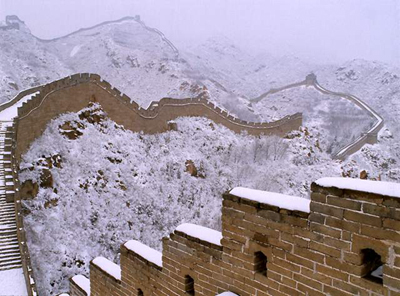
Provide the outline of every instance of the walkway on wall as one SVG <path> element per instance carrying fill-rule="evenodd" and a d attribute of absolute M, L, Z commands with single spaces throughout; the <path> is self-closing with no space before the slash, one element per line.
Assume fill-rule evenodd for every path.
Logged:
<path fill-rule="evenodd" d="M 326 95 L 330 95 L 337 96 L 344 99 L 348 100 L 355 104 L 359 107 L 364 110 L 372 117 L 376 120 L 373 126 L 369 130 L 354 141 L 340 149 L 332 158 L 337 159 L 344 160 L 348 156 L 356 152 L 362 148 L 364 144 L 369 143 L 369 144 L 377 142 L 377 135 L 384 125 L 384 121 L 382 117 L 367 104 L 357 97 L 353 95 L 349 94 L 331 91 L 324 88 L 318 83 L 317 78 L 315 74 L 309 74 L 304 81 L 287 85 L 282 87 L 270 90 L 253 99 L 249 99 L 251 103 L 257 103 L 269 95 L 289 89 L 301 86 L 311 86 L 319 92 Z"/>
<path fill-rule="evenodd" d="M 145 29 L 149 31 L 158 35 L 159 35 L 160 39 L 168 45 L 172 50 L 177 58 L 179 55 L 179 51 L 176 47 L 160 30 L 147 26 L 140 18 L 140 16 L 138 16 L 132 17 L 128 16 L 117 20 L 110 21 L 106 21 L 96 25 L 90 27 L 84 28 L 82 28 L 73 32 L 63 36 L 51 39 L 42 39 L 33 35 L 32 36 L 38 40 L 42 42 L 50 42 L 66 38 L 75 34 L 80 33 L 94 29 L 100 27 L 110 24 L 114 24 L 119 23 L 126 21 L 135 21 L 139 24 Z"/>
<path fill-rule="evenodd" d="M 371 116 L 375 118 L 375 122 L 373 126 L 365 133 L 353 142 L 344 147 L 336 153 L 334 157 L 338 159 L 342 159 L 346 157 L 349 151 L 359 144 L 362 140 L 370 135 L 374 135 L 376 137 L 378 132 L 380 131 L 383 126 L 384 122 L 383 118 L 375 111 L 368 105 L 360 99 L 353 95 L 341 93 L 333 92 L 328 90 L 324 88 L 318 83 L 316 78 L 313 83 L 314 88 L 320 92 L 324 94 L 334 95 L 351 101 L 361 108 L 368 112 Z"/>
<path fill-rule="evenodd" d="M 13 181 L 11 171 L 11 153 L 8 148 L 11 144 L 6 137 L 7 133 L 7 127 L 13 124 L 8 121 L 0 121 L 0 295 L 27 295 L 26 284 L 22 267 L 22 260 L 18 242 L 17 232 L 17 228 L 14 202 L 7 202 L 7 194 L 13 194 Z"/>

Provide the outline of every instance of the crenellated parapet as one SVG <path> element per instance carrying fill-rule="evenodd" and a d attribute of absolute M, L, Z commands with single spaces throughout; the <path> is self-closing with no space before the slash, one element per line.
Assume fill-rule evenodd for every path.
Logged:
<path fill-rule="evenodd" d="M 9 202 L 14 201 L 17 215 L 17 230 L 23 268 L 29 295 L 34 295 L 37 291 L 24 228 L 18 171 L 21 156 L 29 147 L 32 142 L 42 134 L 49 121 L 66 112 L 77 112 L 88 106 L 92 102 L 99 103 L 111 119 L 128 129 L 136 132 L 155 133 L 163 132 L 170 129 L 168 122 L 182 116 L 203 116 L 223 125 L 238 133 L 244 131 L 254 135 L 275 135 L 282 136 L 301 125 L 302 121 L 302 114 L 295 114 L 272 123 L 252 123 L 239 120 L 203 98 L 176 99 L 164 98 L 158 102 L 154 102 L 146 109 L 142 108 L 134 101 L 104 80 L 98 74 L 81 73 L 64 78 L 45 85 L 26 90 L 17 95 L 14 99 L 0 106 L 1 111 L 16 104 L 29 95 L 35 94 L 18 108 L 18 116 L 14 120 L 13 127 L 7 132 L 5 142 L 7 146 L 3 161 L 7 169 L 5 178 L 10 177 L 14 184 L 5 191 Z M 71 293 L 78 295 L 87 294 L 88 289 L 80 288 L 85 282 L 83 277 L 71 278 Z M 91 271 L 100 278 L 104 275 L 104 270 L 95 266 Z M 91 280 L 95 279 L 96 275 L 92 275 Z M 109 280 L 109 284 L 116 282 Z"/>
<path fill-rule="evenodd" d="M 251 100 L 252 103 L 256 103 L 268 96 L 282 91 L 303 86 L 316 88 L 315 89 L 323 94 L 339 97 L 347 100 L 354 104 L 363 110 L 375 120 L 374 124 L 367 132 L 363 134 L 351 143 L 341 148 L 333 157 L 342 160 L 358 151 L 366 144 L 375 144 L 378 142 L 377 135 L 384 125 L 384 121 L 382 117 L 367 104 L 356 96 L 350 94 L 328 90 L 320 85 L 317 80 L 317 76 L 313 73 L 306 76 L 305 80 L 278 88 L 274 88 Z"/>
<path fill-rule="evenodd" d="M 121 246 L 121 266 L 116 265 L 103 258 L 93 260 L 91 265 L 90 286 L 91 295 L 214 295 L 230 291 L 224 295 L 377 295 L 399 295 L 400 288 L 400 184 L 341 178 L 322 178 L 312 184 L 311 200 L 302 198 L 244 188 L 236 188 L 224 194 L 222 208 L 222 232 L 191 224 L 180 225 L 170 236 L 163 239 L 161 253 L 135 241 L 130 241 Z M 71 295 L 88 295 L 75 292 L 75 281 L 71 287 Z"/>
<path fill-rule="evenodd" d="M 16 140 L 16 126 L 14 125 L 7 127 L 7 131 L 5 135 L 4 144 L 3 166 L 5 167 L 4 178 L 6 181 L 5 194 L 8 202 L 14 202 L 15 210 L 16 226 L 19 250 L 21 255 L 21 262 L 28 294 L 29 296 L 33 296 L 37 295 L 37 289 L 29 252 L 23 218 L 20 190 L 20 185 L 18 175 L 18 165 L 15 158 Z M 30 91 L 25 94 L 31 93 Z"/>
<path fill-rule="evenodd" d="M 164 98 L 157 102 L 152 102 L 147 109 L 143 109 L 126 95 L 121 93 L 117 88 L 111 86 L 108 82 L 101 79 L 99 75 L 95 74 L 81 73 L 55 81 L 41 87 L 40 92 L 24 103 L 18 110 L 18 117 L 16 118 L 17 136 L 16 158 L 19 161 L 22 154 L 27 150 L 29 146 L 44 130 L 50 120 L 66 112 L 77 112 L 87 106 L 91 102 L 98 102 L 112 120 L 130 130 L 137 132 L 141 131 L 151 134 L 163 132 L 169 130 L 168 122 L 179 117 L 188 116 L 206 117 L 238 133 L 245 132 L 254 135 L 272 135 L 283 136 L 292 130 L 300 128 L 302 121 L 302 115 L 297 113 L 273 122 L 258 123 L 243 121 L 235 117 L 203 98 L 196 98 L 178 99 Z"/>

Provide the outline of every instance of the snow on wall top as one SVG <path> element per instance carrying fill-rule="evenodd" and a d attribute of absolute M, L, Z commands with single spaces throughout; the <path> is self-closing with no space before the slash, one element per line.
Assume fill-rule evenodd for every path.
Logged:
<path fill-rule="evenodd" d="M 139 108 L 139 105 L 117 89 L 112 87 L 107 81 L 101 79 L 100 75 L 87 73 L 78 73 L 44 85 L 39 94 L 33 97 L 29 100 L 18 111 L 18 116 L 22 119 L 29 115 L 32 110 L 39 108 L 43 101 L 50 93 L 63 88 L 81 83 L 92 83 L 96 84 L 118 99 L 124 102 L 128 108 L 132 109 L 140 116 L 147 119 L 151 119 L 156 118 L 161 110 L 166 106 L 174 106 L 203 105 L 210 110 L 231 124 L 250 130 L 257 130 L 268 133 L 275 129 L 284 125 L 302 118 L 302 113 L 297 113 L 286 116 L 278 120 L 267 122 L 250 122 L 242 120 L 229 114 L 205 98 L 194 98 L 180 99 L 164 98 L 157 102 L 153 102 L 148 109 Z"/>
<path fill-rule="evenodd" d="M 400 198 L 400 183 L 396 183 L 380 181 L 379 182 L 375 181 L 358 179 L 349 178 L 331 177 L 327 177 L 319 179 L 314 183 L 322 187 L 335 187 L 341 189 L 345 189 L 365 192 L 389 196 L 393 197 Z"/>
<path fill-rule="evenodd" d="M 236 187 L 230 191 L 230 194 L 235 195 L 239 197 L 270 205 L 289 210 L 298 211 L 309 213 L 310 211 L 310 200 L 304 198 L 276 193 L 241 187 Z"/>
<path fill-rule="evenodd" d="M 136 240 L 130 240 L 124 244 L 125 247 L 139 255 L 145 259 L 159 266 L 160 267 L 162 267 L 162 253 L 156 250 L 151 248 Z"/>
<path fill-rule="evenodd" d="M 217 296 L 238 296 L 238 295 L 232 292 L 225 292 L 221 293 L 216 295 Z"/>
<path fill-rule="evenodd" d="M 72 278 L 71 280 L 83 290 L 88 294 L 86 295 L 90 295 L 90 280 L 84 276 L 82 275 L 77 275 L 73 277 Z"/>
<path fill-rule="evenodd" d="M 185 223 L 180 225 L 176 228 L 176 231 L 179 231 L 184 233 L 188 235 L 199 239 L 210 243 L 216 245 L 221 246 L 222 233 L 218 231 L 205 227 L 189 223 Z"/>
<path fill-rule="evenodd" d="M 0 120 L 5 121 L 10 121 L 14 118 L 18 116 L 18 108 L 20 107 L 34 96 L 38 94 L 39 92 L 40 91 L 29 94 L 25 96 L 16 103 L 10 107 L 0 112 Z"/>
<path fill-rule="evenodd" d="M 113 277 L 117 280 L 121 280 L 121 270 L 120 266 L 107 259 L 103 257 L 96 257 L 96 258 L 92 260 L 92 263 Z"/>

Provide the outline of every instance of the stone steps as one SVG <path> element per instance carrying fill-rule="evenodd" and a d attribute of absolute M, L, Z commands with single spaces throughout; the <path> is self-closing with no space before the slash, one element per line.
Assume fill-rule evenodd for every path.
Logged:
<path fill-rule="evenodd" d="M 0 270 L 5 270 L 17 268 L 21 268 L 22 267 L 22 263 L 21 259 L 17 259 L 13 260 L 5 261 L 0 261 Z"/>
<path fill-rule="evenodd" d="M 0 122 L 0 270 L 5 270 L 22 267 L 21 256 L 19 249 L 17 234 L 17 230 L 15 210 L 14 204 L 6 202 L 6 195 L 14 193 L 11 163 L 11 153 L 12 143 L 9 137 L 10 133 L 6 128 L 11 124 L 8 122 Z"/>
<path fill-rule="evenodd" d="M 17 261 L 12 263 L 6 264 L 0 264 L 0 271 L 9 270 L 11 269 L 22 268 L 22 263 L 21 261 L 19 262 Z"/>

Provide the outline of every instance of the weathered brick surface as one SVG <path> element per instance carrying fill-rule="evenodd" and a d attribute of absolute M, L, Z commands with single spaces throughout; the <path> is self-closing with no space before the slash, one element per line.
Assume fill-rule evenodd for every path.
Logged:
<path fill-rule="evenodd" d="M 121 282 L 110 275 L 101 269 L 91 262 L 90 267 L 90 291 L 92 296 L 96 296 L 105 295 L 113 296 L 122 295 L 121 290 Z"/>
<path fill-rule="evenodd" d="M 286 210 L 227 194 L 223 196 L 221 246 L 211 244 L 177 231 L 163 239 L 163 266 L 159 267 L 122 246 L 121 255 L 122 281 L 118 283 L 109 280 L 98 270 L 91 271 L 91 282 L 104 281 L 94 291 L 95 295 L 136 295 L 139 288 L 146 295 L 185 295 L 185 276 L 189 275 L 194 281 L 195 295 L 215 295 L 224 291 L 231 291 L 242 296 L 291 295 L 364 295 L 368 296 L 381 295 L 393 296 L 400 295 L 400 221 L 397 206 L 397 201 L 390 197 L 333 188 L 322 188 L 313 183 L 311 197 L 311 213 L 305 213 Z M 361 252 L 366 249 L 372 249 L 381 256 L 384 276 L 383 283 L 374 282 L 364 277 L 368 271 Z M 259 269 L 259 251 L 267 257 L 266 273 L 262 274 Z M 71 285 L 71 295 L 81 295 Z"/>
<path fill-rule="evenodd" d="M 77 285 L 74 281 L 70 280 L 70 295 L 83 296 L 89 296 L 82 288 Z"/>
<path fill-rule="evenodd" d="M 68 112 L 77 112 L 86 107 L 91 102 L 98 102 L 112 120 L 130 130 L 137 132 L 141 131 L 152 134 L 170 130 L 169 121 L 184 116 L 197 116 L 206 117 L 238 133 L 245 131 L 254 135 L 273 135 L 284 136 L 289 132 L 300 127 L 302 123 L 302 115 L 298 113 L 270 123 L 260 123 L 246 122 L 231 116 L 210 102 L 203 98 L 176 99 L 164 98 L 158 102 L 153 102 L 148 109 L 142 109 L 128 97 L 115 88 L 95 74 L 81 73 L 48 84 L 40 88 L 40 93 L 21 106 L 18 110 L 18 119 L 17 144 L 15 156 L 18 162 L 21 156 L 35 139 L 40 136 L 49 121 L 61 114 Z"/>

